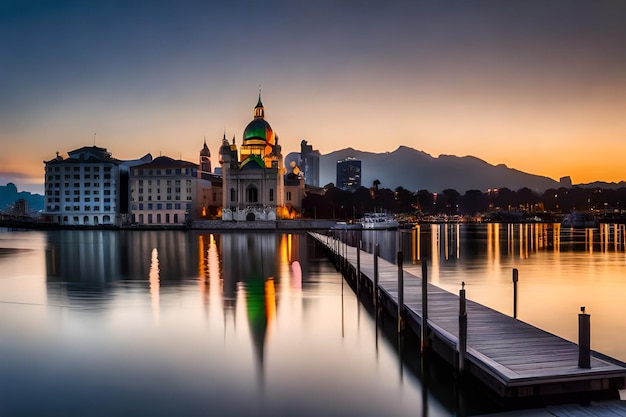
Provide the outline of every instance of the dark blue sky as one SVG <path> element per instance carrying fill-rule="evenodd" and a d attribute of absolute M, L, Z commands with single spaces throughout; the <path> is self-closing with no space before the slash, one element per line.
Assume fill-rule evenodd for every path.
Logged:
<path fill-rule="evenodd" d="M 252 115 L 260 83 L 267 117 L 280 138 L 285 153 L 295 151 L 303 138 L 325 153 L 347 146 L 381 153 L 405 144 L 432 154 L 474 155 L 493 163 L 503 163 L 519 169 L 556 178 L 571 174 L 575 182 L 626 179 L 621 164 L 601 154 L 589 154 L 590 146 L 626 152 L 626 52 L 626 1 L 323 1 L 267 1 L 263 2 L 119 1 L 9 1 L 0 3 L 0 139 L 3 145 L 0 167 L 5 179 L 18 172 L 34 177 L 33 182 L 43 182 L 43 161 L 83 145 L 97 144 L 108 148 L 118 159 L 134 158 L 149 152 L 195 161 L 205 135 L 214 157 L 223 132 L 238 139 Z"/>

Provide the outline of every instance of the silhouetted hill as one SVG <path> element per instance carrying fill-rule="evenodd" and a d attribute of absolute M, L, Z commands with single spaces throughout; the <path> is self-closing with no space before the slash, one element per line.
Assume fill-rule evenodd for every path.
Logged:
<path fill-rule="evenodd" d="M 44 196 L 37 194 L 32 194 L 29 192 L 19 192 L 13 183 L 9 183 L 5 186 L 0 186 L 0 211 L 4 211 L 9 206 L 20 199 L 23 199 L 27 201 L 30 212 L 35 212 L 44 209 Z"/>
<path fill-rule="evenodd" d="M 336 161 L 351 157 L 362 160 L 362 186 L 369 187 L 376 178 L 381 182 L 381 187 L 394 189 L 399 185 L 411 191 L 426 189 L 432 192 L 440 192 L 448 188 L 454 189 L 461 193 L 473 189 L 484 191 L 490 188 L 507 188 L 514 190 L 527 187 L 538 192 L 551 188 L 559 188 L 559 182 L 547 177 L 525 173 L 502 164 L 495 166 L 473 156 L 458 157 L 451 155 L 441 155 L 436 158 L 424 152 L 403 146 L 394 151 L 380 154 L 356 150 L 352 148 L 343 149 L 321 156 L 320 165 L 320 184 L 336 183 Z"/>
<path fill-rule="evenodd" d="M 624 181 L 620 181 L 619 183 L 611 182 L 596 181 L 596 182 L 589 183 L 583 184 L 575 184 L 575 186 L 585 188 L 592 188 L 613 189 L 626 188 L 626 182 Z"/>

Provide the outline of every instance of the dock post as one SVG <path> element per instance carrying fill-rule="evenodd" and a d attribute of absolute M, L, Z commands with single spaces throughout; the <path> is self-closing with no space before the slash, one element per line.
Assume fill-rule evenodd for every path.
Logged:
<path fill-rule="evenodd" d="M 379 245 L 380 244 L 376 244 L 374 248 L 374 256 L 373 260 L 374 264 L 374 271 L 373 296 L 373 302 L 376 314 L 377 314 L 378 308 L 377 289 L 378 291 L 378 272 L 379 274 L 378 267 Z"/>
<path fill-rule="evenodd" d="M 357 262 L 356 269 L 356 281 L 357 295 L 361 294 L 360 293 L 360 281 L 361 277 L 360 268 L 360 259 L 361 243 L 363 242 L 359 238 L 359 240 L 357 244 L 356 264 Z"/>
<path fill-rule="evenodd" d="M 459 356 L 458 365 L 458 369 L 461 374 L 464 371 L 465 365 L 465 356 L 467 344 L 467 324 L 466 301 L 466 296 L 464 287 L 466 283 L 462 282 L 462 288 L 459 295 L 460 304 L 459 309 L 459 337 L 458 350 Z"/>
<path fill-rule="evenodd" d="M 403 276 L 403 251 L 398 251 L 397 255 L 398 277 L 398 296 L 397 300 L 398 314 L 398 327 L 397 329 L 400 334 L 404 329 L 403 311 L 404 309 L 404 299 Z"/>
<path fill-rule="evenodd" d="M 428 290 L 427 292 L 428 286 L 427 279 L 428 275 L 427 270 L 427 263 L 426 258 L 422 258 L 422 285 L 421 290 L 422 294 L 422 321 L 420 342 L 421 350 L 423 354 L 428 347 Z"/>
<path fill-rule="evenodd" d="M 579 368 L 590 369 L 590 315 L 585 313 L 585 307 L 583 306 L 579 315 L 579 355 L 578 366 Z"/>
<path fill-rule="evenodd" d="M 517 268 L 513 268 L 512 276 L 513 286 L 513 317 L 517 319 L 517 292 L 518 274 L 518 270 Z"/>

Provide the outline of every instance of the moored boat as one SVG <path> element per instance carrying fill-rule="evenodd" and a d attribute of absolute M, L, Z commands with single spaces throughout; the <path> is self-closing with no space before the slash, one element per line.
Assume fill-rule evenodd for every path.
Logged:
<path fill-rule="evenodd" d="M 365 213 L 363 217 L 360 222 L 363 229 L 374 229 L 383 230 L 398 229 L 399 224 L 392 215 L 385 213 L 380 213 L 377 212 L 373 213 Z"/>

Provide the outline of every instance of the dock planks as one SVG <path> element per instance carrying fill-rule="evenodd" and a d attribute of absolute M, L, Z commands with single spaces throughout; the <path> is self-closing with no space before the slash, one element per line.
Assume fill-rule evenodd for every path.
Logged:
<path fill-rule="evenodd" d="M 465 372 L 477 378 L 502 397 L 513 398 L 557 394 L 573 394 L 577 392 L 612 391 L 623 388 L 626 376 L 626 364 L 592 351 L 590 369 L 578 368 L 578 345 L 524 322 L 467 299 L 467 347 L 465 355 Z M 459 326 L 459 296 L 428 283 L 428 333 L 434 350 L 454 365 L 458 362 Z M 404 271 L 404 309 L 409 326 L 415 330 L 422 327 L 422 292 L 421 278 Z M 378 257 L 378 289 L 380 297 L 392 305 L 389 311 L 397 310 L 398 294 L 398 266 Z M 356 272 L 357 248 L 339 244 L 330 237 L 312 231 L 310 235 L 345 262 Z M 374 255 L 361 250 L 360 257 L 361 280 L 369 281 L 371 287 L 374 277 Z"/>

